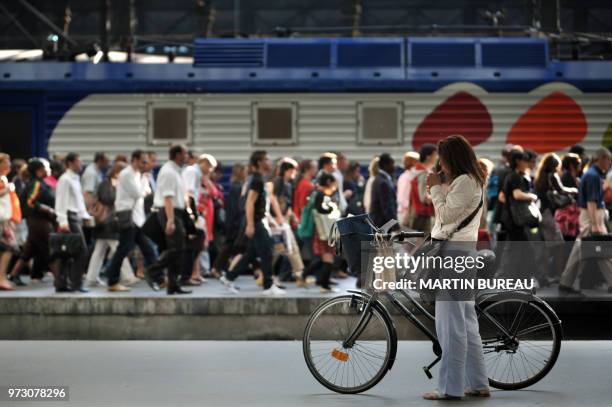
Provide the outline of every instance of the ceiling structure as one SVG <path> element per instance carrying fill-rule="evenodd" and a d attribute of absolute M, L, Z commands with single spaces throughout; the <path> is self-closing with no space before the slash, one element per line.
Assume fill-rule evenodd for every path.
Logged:
<path fill-rule="evenodd" d="M 559 59 L 612 59 L 612 2 L 608 0 L 527 0 L 499 1 L 475 0 L 183 0 L 5 0 L 0 5 L 0 49 L 43 49 L 46 58 L 69 60 L 82 53 L 93 55 L 102 51 L 105 59 L 109 51 L 170 55 L 170 59 L 191 54 L 192 44 L 195 38 L 261 37 L 282 37 L 439 36 L 525 36 L 549 38 L 551 57 Z"/>

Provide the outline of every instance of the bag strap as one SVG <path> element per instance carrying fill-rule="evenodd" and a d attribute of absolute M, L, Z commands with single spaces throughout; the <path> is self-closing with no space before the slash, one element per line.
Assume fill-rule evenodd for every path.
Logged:
<path fill-rule="evenodd" d="M 484 188 L 482 188 L 481 192 L 481 196 L 479 204 L 475 210 L 467 217 L 461 222 L 453 232 L 449 234 L 449 238 L 455 233 L 460 230 L 467 226 L 475 217 L 483 205 Z"/>

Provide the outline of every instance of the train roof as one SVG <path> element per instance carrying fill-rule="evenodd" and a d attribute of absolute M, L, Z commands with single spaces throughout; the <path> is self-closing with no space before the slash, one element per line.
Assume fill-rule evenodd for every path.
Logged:
<path fill-rule="evenodd" d="M 472 82 L 491 92 L 527 92 L 545 83 L 560 82 L 570 83 L 584 92 L 609 92 L 612 88 L 612 61 L 558 61 L 549 58 L 547 40 L 535 38 L 396 38 L 298 38 L 256 39 L 197 39 L 193 45 L 193 64 L 176 63 L 150 64 L 70 62 L 9 62 L 0 64 L 0 90 L 73 90 L 87 93 L 104 92 L 194 92 L 214 93 L 257 92 L 433 92 L 451 83 Z"/>

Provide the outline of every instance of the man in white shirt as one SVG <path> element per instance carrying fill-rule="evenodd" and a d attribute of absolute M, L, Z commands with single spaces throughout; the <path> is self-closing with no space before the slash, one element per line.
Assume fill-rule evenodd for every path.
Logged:
<path fill-rule="evenodd" d="M 86 209 L 80 181 L 79 173 L 81 169 L 81 160 L 79 155 L 75 153 L 69 153 L 65 159 L 66 170 L 59 179 L 56 190 L 55 210 L 60 231 L 65 232 L 77 233 L 81 235 L 82 243 L 82 252 L 71 262 L 63 261 L 61 265 L 58 278 L 56 280 L 56 292 L 74 291 L 87 292 L 82 286 L 82 271 L 86 270 L 87 266 L 87 248 L 82 228 L 84 222 L 88 224 L 92 224 L 92 219 Z"/>
<path fill-rule="evenodd" d="M 157 209 L 160 223 L 165 235 L 165 249 L 157 261 L 147 269 L 150 276 L 157 281 L 164 268 L 168 268 L 168 279 L 167 294 L 187 294 L 191 292 L 182 289 L 179 284 L 178 278 L 183 267 L 183 261 L 186 239 L 185 225 L 184 221 L 185 213 L 185 191 L 184 184 L 181 174 L 181 169 L 187 159 L 187 149 L 182 145 L 173 145 L 169 151 L 169 160 L 161 168 L 157 178 L 157 185 L 154 197 L 153 207 Z"/>
<path fill-rule="evenodd" d="M 120 233 L 119 244 L 107 268 L 108 282 L 108 290 L 114 292 L 129 291 L 129 288 L 119 284 L 121 263 L 126 256 L 133 248 L 136 243 L 143 254 L 146 267 L 155 262 L 155 253 L 150 243 L 142 231 L 141 228 L 145 221 L 144 202 L 144 197 L 147 191 L 148 185 L 147 179 L 143 176 L 143 172 L 148 166 L 148 155 L 141 150 L 135 150 L 131 156 L 131 164 L 120 172 L 116 189 L 115 211 Z M 153 280 L 147 275 L 147 281 L 154 291 L 159 290 L 159 283 Z"/>
<path fill-rule="evenodd" d="M 197 204 L 199 196 L 202 177 L 202 172 L 199 163 L 195 163 L 190 165 L 185 166 L 181 173 L 187 195 L 193 198 Z"/>
<path fill-rule="evenodd" d="M 104 173 L 108 167 L 109 161 L 107 155 L 101 151 L 94 154 L 94 162 L 93 162 L 87 166 L 81 177 L 81 184 L 84 196 L 86 207 L 90 212 L 97 199 L 96 193 L 99 185 L 104 180 Z"/>

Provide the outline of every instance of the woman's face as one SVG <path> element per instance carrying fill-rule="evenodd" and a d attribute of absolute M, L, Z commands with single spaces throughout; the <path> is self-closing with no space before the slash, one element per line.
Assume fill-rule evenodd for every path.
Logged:
<path fill-rule="evenodd" d="M 323 192 L 327 195 L 329 196 L 334 194 L 336 192 L 337 188 L 337 182 L 334 182 L 329 185 L 323 188 Z"/>
<path fill-rule="evenodd" d="M 314 162 L 313 161 L 309 170 L 308 173 L 310 176 L 310 178 L 313 178 L 316 174 L 318 171 L 318 167 L 316 163 Z"/>
<path fill-rule="evenodd" d="M 450 178 L 452 175 L 448 166 L 444 159 L 441 157 L 440 156 L 439 160 L 442 171 L 446 176 Z"/>
<path fill-rule="evenodd" d="M 47 177 L 47 171 L 45 167 L 40 167 L 36 172 L 35 176 L 38 178 L 43 178 Z"/>
<path fill-rule="evenodd" d="M 293 180 L 295 177 L 296 173 L 296 169 L 294 168 L 289 168 L 285 173 L 285 179 L 288 180 Z"/>
<path fill-rule="evenodd" d="M 517 164 L 517 171 L 522 173 L 527 171 L 527 170 L 529 167 L 529 161 L 525 160 L 519 160 Z"/>

